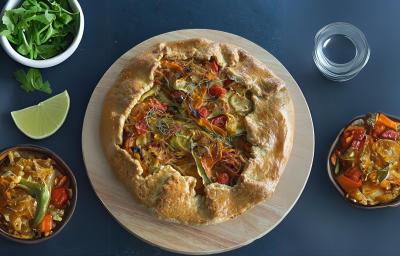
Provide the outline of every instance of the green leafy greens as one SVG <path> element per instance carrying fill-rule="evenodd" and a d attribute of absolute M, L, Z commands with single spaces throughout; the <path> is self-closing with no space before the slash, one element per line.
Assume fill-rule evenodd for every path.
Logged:
<path fill-rule="evenodd" d="M 30 68 L 26 74 L 24 70 L 17 70 L 14 74 L 17 81 L 21 83 L 21 88 L 27 92 L 31 92 L 36 90 L 44 92 L 50 94 L 52 93 L 52 90 L 48 81 L 44 82 L 41 74 L 39 70 L 31 68 L 31 70 Z"/>
<path fill-rule="evenodd" d="M 79 14 L 71 11 L 67 0 L 25 0 L 19 8 L 5 11 L 0 28 L 0 35 L 5 36 L 15 49 L 20 54 L 31 59 L 47 59 L 55 56 L 65 50 L 71 43 L 76 33 L 77 29 Z"/>

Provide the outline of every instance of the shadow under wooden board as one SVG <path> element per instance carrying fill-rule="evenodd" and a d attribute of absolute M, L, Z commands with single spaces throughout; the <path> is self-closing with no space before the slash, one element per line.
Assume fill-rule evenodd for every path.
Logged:
<path fill-rule="evenodd" d="M 170 32 L 151 38 L 132 48 L 117 60 L 108 70 L 99 82 L 92 95 L 86 111 L 82 134 L 82 144 L 84 160 L 89 178 L 93 187 L 99 198 L 114 218 L 125 228 L 136 236 L 151 244 L 170 251 L 187 254 L 212 254 L 232 250 L 248 244 L 270 232 L 273 228 L 279 224 L 292 208 L 301 194 L 309 176 L 313 159 L 314 149 L 314 133 L 312 119 L 305 99 L 299 87 L 290 74 L 279 61 L 264 49 L 248 40 L 233 34 L 219 31 L 202 29 L 190 29 Z M 205 226 L 188 226 L 161 221 L 152 216 L 145 208 L 138 204 L 121 183 L 117 180 L 107 162 L 103 153 L 99 137 L 99 130 L 103 101 L 107 92 L 113 85 L 125 64 L 134 56 L 141 53 L 149 47 L 161 42 L 193 38 L 207 38 L 214 41 L 234 44 L 246 50 L 269 67 L 279 77 L 284 80 L 294 101 L 296 126 L 295 133 L 295 139 L 291 157 L 272 198 L 256 206 L 237 218 L 220 224 Z"/>

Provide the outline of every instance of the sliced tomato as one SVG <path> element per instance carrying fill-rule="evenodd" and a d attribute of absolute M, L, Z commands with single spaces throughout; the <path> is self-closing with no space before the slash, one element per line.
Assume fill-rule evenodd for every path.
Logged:
<path fill-rule="evenodd" d="M 217 181 L 218 183 L 228 185 L 230 183 L 230 179 L 229 175 L 225 172 L 221 172 L 223 173 L 218 173 L 217 177 Z"/>
<path fill-rule="evenodd" d="M 140 135 L 146 133 L 148 130 L 148 128 L 144 118 L 143 119 L 136 123 L 135 124 L 135 128 L 138 135 Z"/>
<path fill-rule="evenodd" d="M 152 109 L 153 108 L 157 109 L 163 112 L 166 112 L 168 107 L 166 104 L 164 104 L 158 100 L 154 98 L 151 98 L 149 101 L 149 105 Z"/>
<path fill-rule="evenodd" d="M 67 190 L 65 187 L 57 187 L 52 190 L 51 197 L 51 201 L 54 206 L 59 209 L 64 207 L 64 206 L 67 202 L 69 198 Z"/>
<path fill-rule="evenodd" d="M 207 108 L 203 106 L 199 108 L 198 111 L 200 117 L 205 118 L 209 115 L 209 112 Z"/>
<path fill-rule="evenodd" d="M 227 90 L 223 87 L 219 85 L 213 85 L 209 90 L 209 94 L 214 97 L 219 97 L 224 96 L 227 92 Z"/>
<path fill-rule="evenodd" d="M 354 133 L 354 139 L 357 140 L 361 141 L 362 140 L 365 138 L 366 132 L 365 128 L 361 127 L 356 127 L 358 128 L 353 129 Z"/>
<path fill-rule="evenodd" d="M 222 115 L 217 116 L 212 119 L 211 122 L 214 125 L 221 128 L 225 128 L 226 124 L 228 119 L 226 115 L 222 114 Z"/>
<path fill-rule="evenodd" d="M 344 175 L 354 181 L 357 182 L 361 180 L 362 173 L 360 169 L 357 167 L 353 167 L 349 169 L 344 172 Z"/>
<path fill-rule="evenodd" d="M 171 92 L 170 91 L 169 97 L 170 95 L 170 99 L 179 104 L 182 104 L 183 102 L 186 97 L 186 93 L 183 91 L 179 90 L 175 90 Z"/>
<path fill-rule="evenodd" d="M 359 149 L 362 143 L 361 141 L 357 140 L 353 140 L 351 144 L 351 147 L 357 150 Z"/>
<path fill-rule="evenodd" d="M 361 180 L 357 181 L 357 182 L 353 180 L 342 174 L 343 175 L 340 175 L 335 178 L 338 183 L 343 190 L 348 193 L 349 193 L 357 189 L 362 186 L 362 182 Z"/>
<path fill-rule="evenodd" d="M 384 139 L 397 140 L 399 137 L 399 133 L 391 129 L 389 129 L 385 131 L 381 134 L 380 133 L 380 138 Z"/>
<path fill-rule="evenodd" d="M 214 60 L 212 60 L 210 61 L 211 69 L 214 73 L 218 73 L 219 71 L 219 67 L 216 61 Z"/>
<path fill-rule="evenodd" d="M 178 63 L 174 61 L 165 60 L 161 62 L 161 66 L 164 68 L 170 69 L 175 71 L 182 72 L 183 70 L 182 66 L 178 64 Z"/>
<path fill-rule="evenodd" d="M 347 149 L 352 143 L 354 139 L 355 140 L 361 141 L 365 138 L 366 132 L 365 128 L 357 126 L 351 126 L 353 127 L 348 127 L 343 133 L 340 140 L 341 142 L 341 147 L 342 145 L 343 149 Z"/>

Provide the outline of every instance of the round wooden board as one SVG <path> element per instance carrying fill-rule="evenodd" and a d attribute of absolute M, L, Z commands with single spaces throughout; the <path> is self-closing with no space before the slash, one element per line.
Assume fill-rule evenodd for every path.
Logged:
<path fill-rule="evenodd" d="M 279 224 L 295 204 L 303 190 L 308 178 L 313 160 L 314 146 L 314 133 L 312 119 L 305 99 L 299 87 L 290 74 L 279 61 L 264 49 L 248 40 L 238 36 L 220 31 L 201 29 L 191 29 L 171 32 L 151 38 L 132 48 L 117 60 L 108 70 L 99 82 L 92 95 L 86 111 L 82 134 L 82 144 L 84 160 L 89 178 L 96 193 L 104 205 L 116 220 L 129 231 L 136 236 L 151 244 L 170 251 L 187 254 L 212 254 L 232 250 L 248 244 L 266 234 Z M 132 57 L 143 52 L 146 48 L 161 42 L 200 37 L 207 38 L 214 41 L 234 44 L 246 50 L 269 67 L 279 77 L 284 80 L 290 92 L 294 102 L 296 119 L 295 140 L 291 156 L 283 175 L 272 198 L 248 211 L 237 218 L 220 224 L 205 226 L 188 226 L 160 221 L 153 216 L 143 207 L 135 202 L 133 198 L 121 183 L 117 180 L 107 162 L 100 145 L 99 130 L 103 101 L 108 91 L 113 85 L 121 70 Z"/>

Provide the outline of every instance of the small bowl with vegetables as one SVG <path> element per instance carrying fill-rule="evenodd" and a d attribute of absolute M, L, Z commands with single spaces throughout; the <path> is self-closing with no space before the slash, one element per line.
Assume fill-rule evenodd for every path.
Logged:
<path fill-rule="evenodd" d="M 13 241 L 26 244 L 32 244 L 45 241 L 57 235 L 69 221 L 75 209 L 77 198 L 77 186 L 75 178 L 72 172 L 62 159 L 48 149 L 31 145 L 22 145 L 9 148 L 0 153 L 0 235 Z"/>
<path fill-rule="evenodd" d="M 345 128 L 341 130 L 334 142 L 330 150 L 327 163 L 328 174 L 331 180 L 341 195 L 354 205 L 358 207 L 370 209 L 388 207 L 396 207 L 400 205 L 400 120 L 393 116 L 382 113 L 370 113 L 363 116 L 359 116 L 353 119 Z"/>
<path fill-rule="evenodd" d="M 71 56 L 77 48 L 82 38 L 84 29 L 84 17 L 80 6 L 77 0 L 9 0 L 6 4 L 1 14 L 0 29 L 0 43 L 6 52 L 11 58 L 20 63 L 27 66 L 37 68 L 45 68 L 54 66 L 59 64 Z"/>

